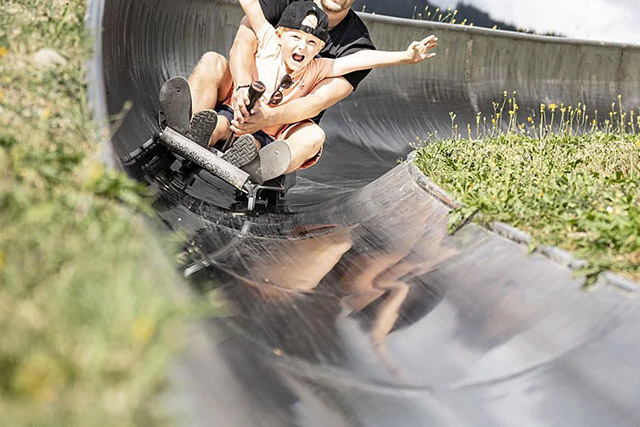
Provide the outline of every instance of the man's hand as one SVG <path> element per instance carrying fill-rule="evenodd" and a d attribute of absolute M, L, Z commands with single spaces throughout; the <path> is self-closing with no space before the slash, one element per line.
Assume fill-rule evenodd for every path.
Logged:
<path fill-rule="evenodd" d="M 250 89 L 247 87 L 243 87 L 237 90 L 236 90 L 231 100 L 231 106 L 234 112 L 234 119 L 240 123 L 244 122 L 245 118 L 250 116 L 251 112 L 248 111 L 247 107 L 250 102 L 248 94 Z"/>
<path fill-rule="evenodd" d="M 231 131 L 235 133 L 238 136 L 246 134 L 252 134 L 263 128 L 274 124 L 271 120 L 270 114 L 272 109 L 267 104 L 263 97 L 256 104 L 252 111 L 252 114 L 246 116 L 242 116 L 240 121 L 237 116 L 231 123 Z"/>
<path fill-rule="evenodd" d="M 407 62 L 411 64 L 419 63 L 425 60 L 436 56 L 436 52 L 428 52 L 432 49 L 436 48 L 438 39 L 433 35 L 427 37 L 421 41 L 415 41 L 411 43 L 406 52 L 407 54 Z"/>

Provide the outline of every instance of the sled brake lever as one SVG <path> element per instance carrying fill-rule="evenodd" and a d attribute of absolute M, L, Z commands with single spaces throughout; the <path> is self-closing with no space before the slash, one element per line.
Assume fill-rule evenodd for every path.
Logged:
<path fill-rule="evenodd" d="M 263 95 L 266 90 L 266 86 L 260 81 L 254 81 L 249 88 L 248 96 L 250 101 L 247 107 L 248 112 L 252 110 L 257 102 Z M 237 137 L 232 132 L 227 139 L 222 149 L 222 152 L 226 152 L 231 146 Z"/>

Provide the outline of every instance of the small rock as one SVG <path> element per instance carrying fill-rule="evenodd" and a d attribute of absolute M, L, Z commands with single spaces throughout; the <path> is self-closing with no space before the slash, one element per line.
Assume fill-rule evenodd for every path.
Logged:
<path fill-rule="evenodd" d="M 47 68 L 51 67 L 64 65 L 69 61 L 53 49 L 43 48 L 35 53 L 33 59 L 36 66 L 40 68 Z"/>

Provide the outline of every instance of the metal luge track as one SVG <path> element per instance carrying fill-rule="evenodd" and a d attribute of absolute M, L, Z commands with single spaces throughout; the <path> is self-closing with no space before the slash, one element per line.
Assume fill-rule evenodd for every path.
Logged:
<path fill-rule="evenodd" d="M 178 376 L 186 382 L 193 425 L 257 426 L 594 425 L 637 425 L 640 418 L 640 352 L 639 311 L 635 293 L 602 286 L 586 293 L 569 269 L 471 224 L 452 236 L 446 234 L 447 208 L 423 188 L 412 165 L 395 163 L 411 150 L 411 143 L 430 134 L 446 135 L 451 132 L 450 112 L 456 112 L 460 128 L 474 122 L 478 111 L 489 115 L 504 91 L 517 91 L 521 112 L 533 114 L 542 102 L 559 102 L 607 111 L 620 94 L 627 109 L 640 106 L 640 49 L 633 46 L 593 43 L 521 35 L 381 17 L 364 16 L 378 47 L 397 50 L 430 32 L 439 35 L 438 59 L 419 66 L 376 70 L 353 95 L 329 111 L 322 123 L 329 137 L 321 163 L 298 176 L 298 184 L 290 193 L 288 211 L 248 218 L 228 213 L 234 194 L 205 173 L 185 189 L 158 178 L 157 214 L 168 226 L 187 234 L 185 261 L 192 283 L 205 294 L 215 288 L 230 301 L 234 313 L 201 335 Z M 239 6 L 222 0 L 98 0 L 90 2 L 89 24 L 98 34 L 97 57 L 91 64 L 91 100 L 99 120 L 120 113 L 128 100 L 133 105 L 104 153 L 115 162 L 156 133 L 157 93 L 164 79 L 188 74 L 204 51 L 212 50 L 227 54 L 241 16 Z"/>

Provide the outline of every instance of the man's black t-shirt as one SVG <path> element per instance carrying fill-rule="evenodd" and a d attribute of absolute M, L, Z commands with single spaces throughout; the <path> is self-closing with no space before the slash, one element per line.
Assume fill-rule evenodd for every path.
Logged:
<path fill-rule="evenodd" d="M 326 58 L 336 58 L 348 55 L 364 49 L 375 49 L 366 26 L 354 11 L 350 10 L 347 16 L 335 27 L 329 31 L 330 38 L 321 52 L 320 56 Z M 260 0 L 261 7 L 266 18 L 275 28 L 281 16 L 287 6 L 297 0 Z M 364 70 L 351 73 L 343 76 L 353 87 L 355 90 L 361 81 L 368 75 L 371 70 Z"/>

